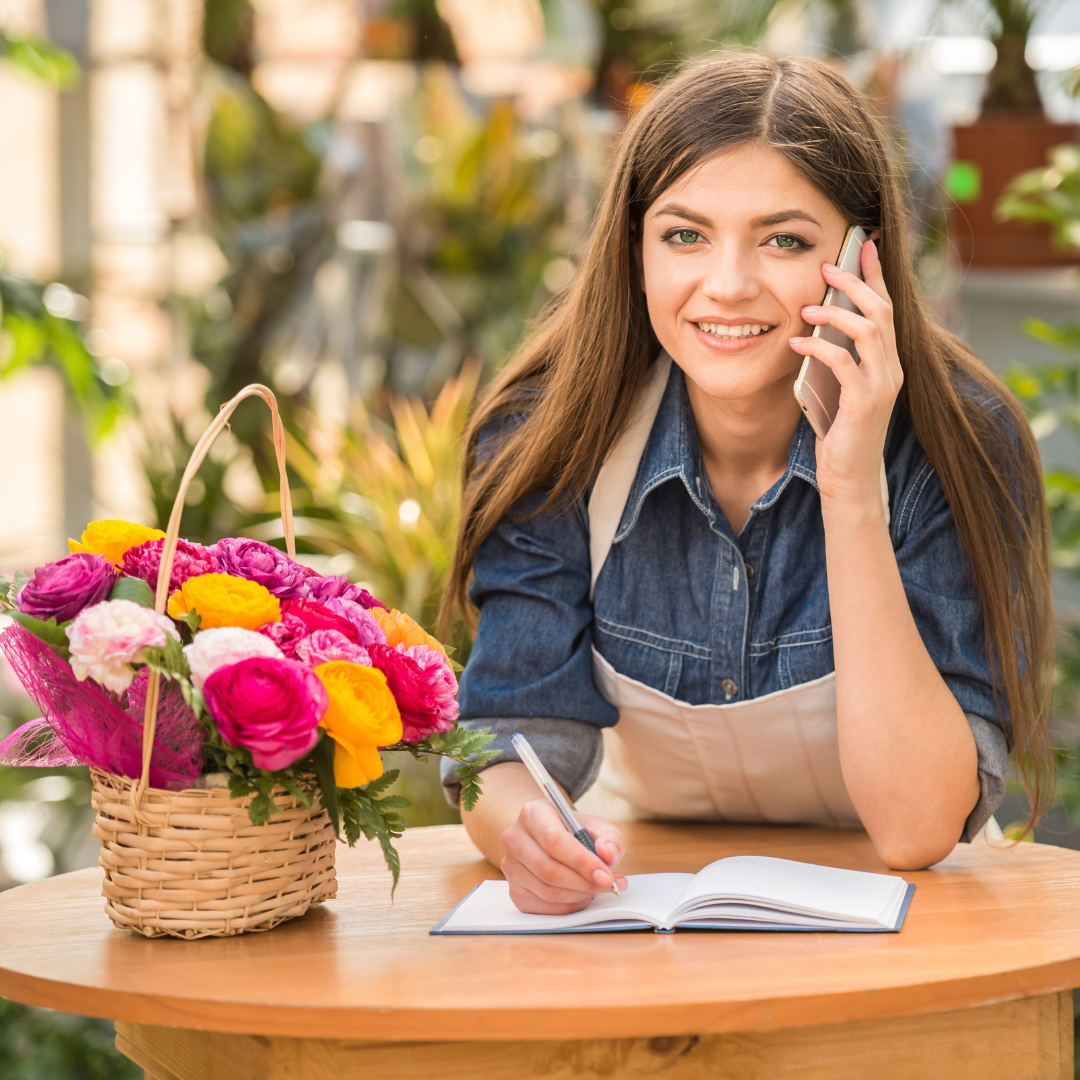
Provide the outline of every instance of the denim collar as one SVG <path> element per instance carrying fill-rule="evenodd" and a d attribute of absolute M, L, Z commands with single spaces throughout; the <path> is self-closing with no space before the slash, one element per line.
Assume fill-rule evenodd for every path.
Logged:
<path fill-rule="evenodd" d="M 651 491 L 669 480 L 679 477 L 691 499 L 716 529 L 718 518 L 724 520 L 713 497 L 703 460 L 695 421 L 686 388 L 685 375 L 673 361 L 664 394 L 616 535 L 613 542 L 618 543 L 634 528 L 644 501 Z M 815 436 L 806 418 L 801 417 L 789 448 L 786 470 L 781 478 L 752 505 L 750 514 L 772 507 L 795 476 L 817 489 L 816 472 Z"/>

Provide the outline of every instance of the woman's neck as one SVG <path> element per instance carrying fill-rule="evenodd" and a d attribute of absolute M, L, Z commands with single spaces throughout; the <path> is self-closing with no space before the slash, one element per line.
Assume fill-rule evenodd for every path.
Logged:
<path fill-rule="evenodd" d="M 687 391 L 697 427 L 703 459 L 712 490 L 735 535 L 740 533 L 749 516 L 750 508 L 784 473 L 791 441 L 800 419 L 800 410 L 792 392 L 793 378 L 768 387 L 752 397 L 735 400 L 721 400 L 708 396 L 688 378 Z"/>

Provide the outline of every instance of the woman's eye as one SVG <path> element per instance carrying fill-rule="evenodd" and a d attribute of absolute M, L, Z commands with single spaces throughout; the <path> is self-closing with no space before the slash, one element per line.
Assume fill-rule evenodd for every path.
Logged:
<path fill-rule="evenodd" d="M 696 231 L 683 229 L 679 231 L 675 234 L 679 242 L 685 244 L 695 244 L 700 238 L 700 233 Z"/>
<path fill-rule="evenodd" d="M 813 245 L 809 245 L 799 237 L 789 234 L 780 234 L 772 238 L 778 248 L 785 250 L 802 250 L 807 249 Z"/>

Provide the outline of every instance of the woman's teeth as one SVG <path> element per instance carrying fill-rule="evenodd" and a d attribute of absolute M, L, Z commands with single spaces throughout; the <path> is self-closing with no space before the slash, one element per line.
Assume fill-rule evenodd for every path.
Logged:
<path fill-rule="evenodd" d="M 722 338 L 739 338 L 749 336 L 757 336 L 772 329 L 770 324 L 748 324 L 731 326 L 718 324 L 697 323 L 698 329 Z"/>

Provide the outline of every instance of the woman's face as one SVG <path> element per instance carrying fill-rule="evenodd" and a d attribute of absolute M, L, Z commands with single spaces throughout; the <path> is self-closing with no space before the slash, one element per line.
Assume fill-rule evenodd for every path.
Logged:
<path fill-rule="evenodd" d="M 789 348 L 788 337 L 809 333 L 799 311 L 804 305 L 821 303 L 826 288 L 819 266 L 837 258 L 847 225 L 837 208 L 775 150 L 750 144 L 716 155 L 677 180 L 648 208 L 643 223 L 641 246 L 643 281 L 651 321 L 660 342 L 700 391 L 715 399 L 732 402 L 791 385 L 803 359 Z"/>

